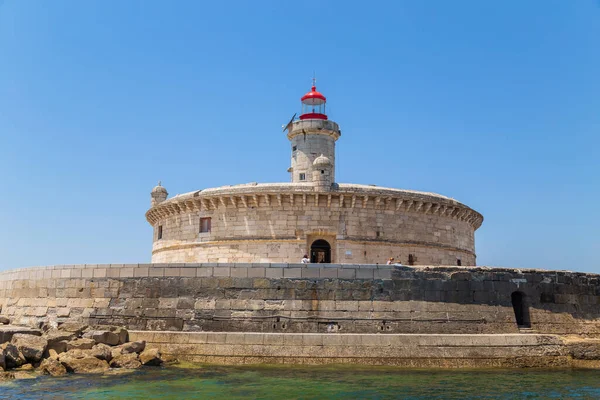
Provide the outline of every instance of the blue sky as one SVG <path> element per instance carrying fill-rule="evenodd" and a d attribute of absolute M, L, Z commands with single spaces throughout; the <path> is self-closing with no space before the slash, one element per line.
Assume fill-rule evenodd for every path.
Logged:
<path fill-rule="evenodd" d="M 479 265 L 578 270 L 600 273 L 599 151 L 600 113 L 600 2 L 595 0 L 415 1 L 365 2 L 341 1 L 221 1 L 33 1 L 0 0 L 0 257 L 0 269 L 52 264 L 149 262 L 152 231 L 144 216 L 150 201 L 149 192 L 160 178 L 171 195 L 224 184 L 288 181 L 290 148 L 281 127 L 299 107 L 315 70 L 318 88 L 328 97 L 328 115 L 341 125 L 344 135 L 337 143 L 337 181 L 437 192 L 457 199 L 482 213 L 486 219 L 475 235 Z"/>

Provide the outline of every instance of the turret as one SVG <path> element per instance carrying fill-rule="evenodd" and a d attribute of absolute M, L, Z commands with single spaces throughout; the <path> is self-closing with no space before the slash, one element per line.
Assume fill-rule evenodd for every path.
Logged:
<path fill-rule="evenodd" d="M 167 199 L 168 194 L 167 190 L 163 187 L 161 186 L 161 182 L 159 181 L 157 186 L 153 188 L 152 192 L 151 193 L 151 206 L 153 207 L 159 204 Z"/>
<path fill-rule="evenodd" d="M 332 174 L 333 166 L 330 160 L 322 154 L 314 160 L 313 164 L 312 181 L 316 191 L 329 191 L 333 183 L 333 178 Z"/>
<path fill-rule="evenodd" d="M 316 89 L 314 81 L 310 92 L 301 97 L 302 113 L 298 120 L 291 122 L 288 126 L 288 137 L 292 146 L 292 154 L 290 171 L 292 183 L 312 183 L 316 190 L 329 190 L 335 181 L 335 143 L 341 134 L 338 124 L 330 120 L 325 113 L 326 97 Z"/>

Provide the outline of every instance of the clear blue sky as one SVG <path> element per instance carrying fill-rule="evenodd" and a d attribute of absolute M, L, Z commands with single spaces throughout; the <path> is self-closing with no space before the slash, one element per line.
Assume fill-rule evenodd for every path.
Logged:
<path fill-rule="evenodd" d="M 600 273 L 600 185 L 598 177 L 600 170 L 600 4 L 599 0 L 409 1 L 369 2 L 337 1 L 84 1 L 0 0 L 0 269 L 52 264 L 149 262 L 152 232 L 144 216 L 150 202 L 149 192 L 160 178 L 171 195 L 227 184 L 288 181 L 290 147 L 281 127 L 300 107 L 299 97 L 308 90 L 315 70 L 319 89 L 328 97 L 329 116 L 340 124 L 344 134 L 337 146 L 337 181 L 437 192 L 457 199 L 482 213 L 486 219 L 475 235 L 479 265 L 581 270 Z"/>

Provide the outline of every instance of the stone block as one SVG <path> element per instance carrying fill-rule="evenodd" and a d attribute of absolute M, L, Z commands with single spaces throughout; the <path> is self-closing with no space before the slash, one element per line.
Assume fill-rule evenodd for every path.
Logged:
<path fill-rule="evenodd" d="M 270 267 L 269 268 L 265 268 L 265 277 L 268 278 L 283 278 L 283 274 L 284 268 Z"/>
<path fill-rule="evenodd" d="M 302 276 L 302 269 L 304 268 L 284 268 L 283 270 L 284 278 L 301 278 Z"/>

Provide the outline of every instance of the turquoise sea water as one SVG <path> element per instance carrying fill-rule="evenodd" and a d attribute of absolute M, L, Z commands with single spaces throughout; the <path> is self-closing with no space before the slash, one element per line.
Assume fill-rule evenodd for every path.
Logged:
<path fill-rule="evenodd" d="M 35 379 L 0 383 L 0 398 L 31 399 L 242 399 L 490 399 L 600 399 L 600 371 L 582 370 L 509 370 L 505 371 L 491 370 L 408 370 L 391 368 L 334 366 L 316 367 L 283 366 L 251 367 L 205 366 L 192 368 L 175 367 L 138 370 L 132 373 L 115 373 L 104 375 L 70 375 L 62 378 L 40 377 Z"/>

